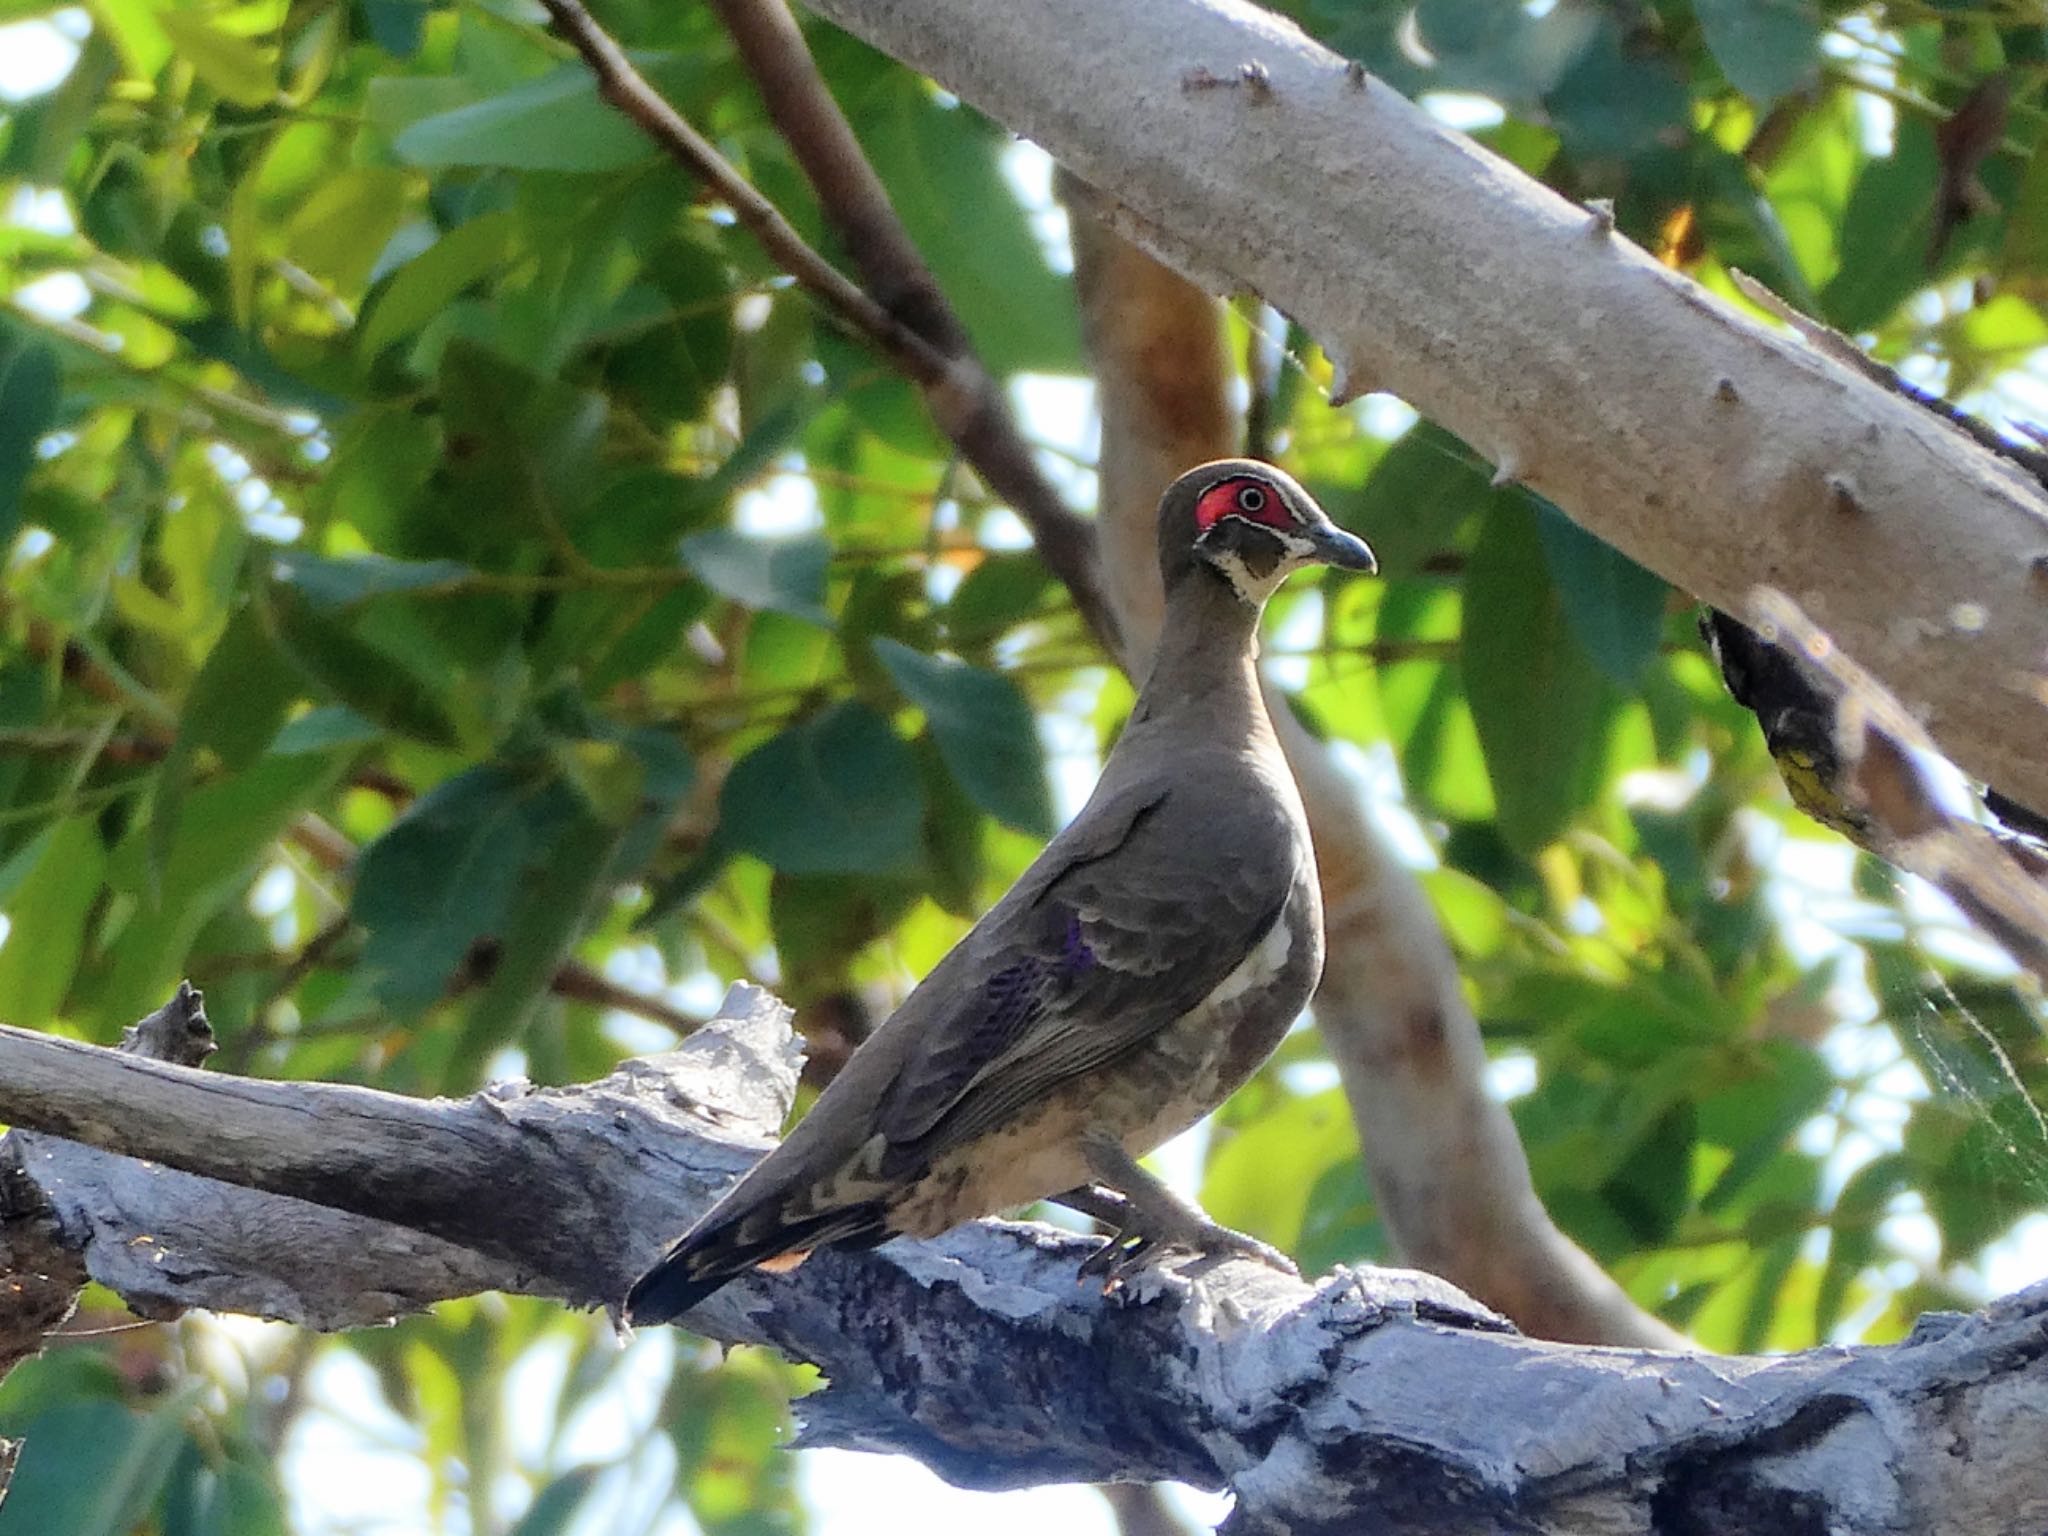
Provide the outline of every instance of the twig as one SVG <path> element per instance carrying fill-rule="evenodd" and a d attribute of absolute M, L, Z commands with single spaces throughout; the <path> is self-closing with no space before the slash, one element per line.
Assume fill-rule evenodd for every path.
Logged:
<path fill-rule="evenodd" d="M 936 424 L 989 484 L 1031 527 L 1045 561 L 1068 587 L 1091 626 L 1113 651 L 1116 644 L 1114 620 L 1100 590 L 1091 531 L 1060 499 L 1039 471 L 1002 398 L 897 222 L 885 194 L 815 69 L 793 20 L 778 3 L 720 5 L 750 68 L 762 79 L 770 107 L 865 274 L 887 297 L 882 302 L 837 270 L 803 239 L 786 217 L 654 90 L 579 0 L 541 0 L 556 30 L 576 48 L 596 76 L 602 94 L 677 162 L 708 183 L 775 260 L 840 319 L 867 335 L 922 391 Z"/>

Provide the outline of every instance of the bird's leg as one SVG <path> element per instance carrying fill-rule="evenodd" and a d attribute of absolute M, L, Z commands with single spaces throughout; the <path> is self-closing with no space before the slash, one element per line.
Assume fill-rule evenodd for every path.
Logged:
<path fill-rule="evenodd" d="M 1147 1268 L 1162 1248 L 1180 1248 L 1207 1257 L 1242 1256 L 1292 1275 L 1299 1272 L 1288 1257 L 1256 1239 L 1220 1225 L 1141 1166 L 1115 1138 L 1105 1135 L 1086 1138 L 1082 1148 L 1091 1171 L 1102 1185 L 1120 1197 L 1125 1208 L 1118 1218 L 1119 1233 L 1083 1263 L 1082 1274 L 1102 1274 L 1111 1288 Z"/>
<path fill-rule="evenodd" d="M 1131 1204 L 1125 1197 L 1115 1191 L 1096 1184 L 1087 1184 L 1050 1197 L 1050 1203 L 1064 1206 L 1113 1230 L 1122 1230 L 1131 1219 Z"/>

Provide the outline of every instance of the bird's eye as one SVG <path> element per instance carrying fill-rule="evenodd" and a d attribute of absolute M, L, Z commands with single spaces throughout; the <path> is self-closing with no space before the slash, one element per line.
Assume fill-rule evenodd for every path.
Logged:
<path fill-rule="evenodd" d="M 1267 504 L 1267 493 L 1260 487 L 1248 485 L 1239 489 L 1236 498 L 1238 508 L 1247 513 L 1256 514 L 1263 511 Z"/>

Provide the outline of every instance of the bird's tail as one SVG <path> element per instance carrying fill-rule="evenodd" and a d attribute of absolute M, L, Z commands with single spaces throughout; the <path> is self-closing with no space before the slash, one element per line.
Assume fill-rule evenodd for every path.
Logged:
<path fill-rule="evenodd" d="M 871 1248 L 895 1235 L 887 1226 L 884 1202 L 870 1201 L 823 1210 L 792 1220 L 771 1209 L 759 1208 L 722 1216 L 716 1209 L 675 1243 L 668 1253 L 635 1282 L 626 1300 L 626 1320 L 634 1326 L 670 1322 L 749 1269 L 765 1268 L 778 1273 L 797 1267 L 816 1247 Z"/>

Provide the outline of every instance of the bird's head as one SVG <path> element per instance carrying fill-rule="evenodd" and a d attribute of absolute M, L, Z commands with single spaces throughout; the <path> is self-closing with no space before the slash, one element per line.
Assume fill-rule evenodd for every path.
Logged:
<path fill-rule="evenodd" d="M 1161 567 L 1169 590 L 1190 573 L 1206 566 L 1228 581 L 1241 600 L 1255 608 L 1264 603 L 1292 570 L 1315 562 L 1369 573 L 1377 568 L 1372 551 L 1363 540 L 1336 526 L 1308 492 L 1286 473 L 1270 465 L 1249 459 L 1226 459 L 1204 464 L 1184 474 L 1167 489 L 1161 503 L 1160 548 Z"/>

